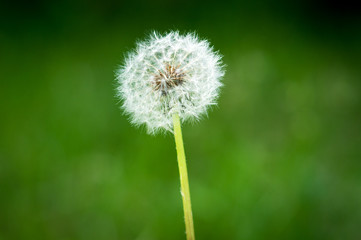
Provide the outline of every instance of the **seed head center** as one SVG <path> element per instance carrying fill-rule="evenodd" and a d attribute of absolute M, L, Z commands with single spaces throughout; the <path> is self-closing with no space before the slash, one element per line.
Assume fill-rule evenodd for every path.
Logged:
<path fill-rule="evenodd" d="M 180 65 L 176 66 L 166 63 L 164 69 L 160 70 L 154 75 L 153 88 L 156 91 L 160 91 L 163 96 L 167 95 L 169 90 L 173 88 L 182 84 L 185 80 L 185 73 L 180 69 Z"/>

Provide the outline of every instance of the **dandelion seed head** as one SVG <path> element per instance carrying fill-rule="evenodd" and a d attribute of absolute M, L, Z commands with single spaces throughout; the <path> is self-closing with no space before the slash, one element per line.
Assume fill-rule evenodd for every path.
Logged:
<path fill-rule="evenodd" d="M 136 49 L 128 54 L 123 65 L 120 68 L 117 73 L 118 86 L 117 91 L 119 96 L 123 103 L 122 107 L 126 113 L 130 116 L 131 122 L 137 125 L 146 124 L 149 133 L 154 133 L 160 130 L 167 130 L 172 131 L 172 115 L 177 113 L 182 121 L 193 120 L 198 120 L 202 115 L 206 113 L 209 106 L 215 105 L 219 94 L 219 90 L 224 72 L 221 61 L 221 57 L 216 51 L 215 53 L 207 40 L 199 40 L 195 34 L 191 34 L 181 35 L 177 32 L 169 32 L 168 34 L 162 35 L 154 32 L 147 40 L 137 43 Z"/>

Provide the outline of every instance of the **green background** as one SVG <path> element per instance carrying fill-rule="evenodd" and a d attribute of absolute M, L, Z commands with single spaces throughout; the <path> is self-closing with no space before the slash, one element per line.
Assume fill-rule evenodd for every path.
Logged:
<path fill-rule="evenodd" d="M 197 239 L 278 239 L 360 239 L 361 235 L 361 82 L 361 13 L 351 1 L 249 1 L 220 2 L 196 1 L 72 1 L 61 1 L 14 1 L 0 4 L 0 239 L 75 240 L 105 239 L 140 240 L 185 239 L 183 217 L 174 140 L 171 134 L 149 136 L 143 128 L 134 128 L 119 109 L 120 104 L 116 98 L 114 72 L 128 50 L 153 30 L 161 32 L 178 29 L 182 32 L 194 31 L 211 42 L 224 57 L 227 70 L 218 106 L 213 108 L 206 117 L 196 124 L 185 124 L 183 130 L 189 173 L 196 235 Z"/>

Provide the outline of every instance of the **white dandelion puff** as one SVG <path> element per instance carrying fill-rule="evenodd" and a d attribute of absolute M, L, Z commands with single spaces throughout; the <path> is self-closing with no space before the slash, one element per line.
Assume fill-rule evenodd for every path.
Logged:
<path fill-rule="evenodd" d="M 219 94 L 219 90 L 224 72 L 221 61 L 221 57 L 216 51 L 215 53 L 207 40 L 199 40 L 195 34 L 191 34 L 181 35 L 177 32 L 170 32 L 162 36 L 154 32 L 146 41 L 138 42 L 135 51 L 129 53 L 124 64 L 117 73 L 117 79 L 119 84 L 117 89 L 118 95 L 123 100 L 123 107 L 125 111 L 131 118 L 132 123 L 139 125 L 146 124 L 149 133 L 153 133 L 163 129 L 172 131 L 173 122 L 172 116 L 177 113 L 182 121 L 193 120 L 199 119 L 202 114 L 206 113 L 209 106 L 215 105 Z"/>

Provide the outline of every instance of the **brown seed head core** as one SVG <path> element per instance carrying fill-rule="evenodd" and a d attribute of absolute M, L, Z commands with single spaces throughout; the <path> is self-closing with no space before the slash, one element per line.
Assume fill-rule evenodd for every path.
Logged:
<path fill-rule="evenodd" d="M 169 63 L 165 63 L 165 68 L 162 70 L 164 71 L 158 70 L 158 74 L 157 72 L 154 77 L 153 87 L 155 91 L 161 91 L 162 96 L 166 96 L 168 94 L 168 90 L 180 85 L 185 81 L 185 73 L 180 69 L 180 65 L 176 66 L 170 65 Z"/>

